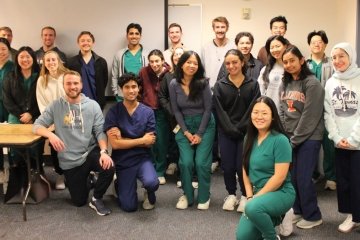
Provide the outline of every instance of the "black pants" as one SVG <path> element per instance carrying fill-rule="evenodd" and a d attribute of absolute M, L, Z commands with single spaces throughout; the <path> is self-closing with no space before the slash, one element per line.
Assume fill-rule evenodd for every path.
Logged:
<path fill-rule="evenodd" d="M 359 175 L 360 168 L 360 150 L 348 150 L 336 148 L 335 151 L 336 175 L 337 183 L 337 190 L 338 206 L 339 212 L 343 213 L 352 214 L 353 220 L 351 221 L 358 223 L 360 222 L 360 173 Z"/>
<path fill-rule="evenodd" d="M 74 205 L 79 207 L 85 205 L 87 202 L 90 189 L 88 188 L 87 181 L 90 172 L 93 171 L 99 173 L 98 179 L 95 185 L 94 190 L 94 197 L 97 199 L 102 199 L 102 198 L 112 181 L 114 174 L 114 169 L 112 166 L 110 169 L 104 170 L 100 165 L 99 161 L 100 155 L 100 151 L 99 147 L 95 147 L 89 154 L 85 162 L 80 166 L 71 169 L 63 170 L 66 181 L 66 183 L 70 193 L 71 199 Z"/>

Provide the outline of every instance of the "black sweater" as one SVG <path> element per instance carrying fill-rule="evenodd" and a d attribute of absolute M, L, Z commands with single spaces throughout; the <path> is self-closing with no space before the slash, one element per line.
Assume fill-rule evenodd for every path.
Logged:
<path fill-rule="evenodd" d="M 218 127 L 229 137 L 235 139 L 242 139 L 246 133 L 247 124 L 248 124 L 250 111 L 249 108 L 253 101 L 260 97 L 260 92 L 258 82 L 246 77 L 245 78 L 241 86 L 238 88 L 231 82 L 227 76 L 216 83 L 214 87 L 213 100 L 216 112 Z"/>

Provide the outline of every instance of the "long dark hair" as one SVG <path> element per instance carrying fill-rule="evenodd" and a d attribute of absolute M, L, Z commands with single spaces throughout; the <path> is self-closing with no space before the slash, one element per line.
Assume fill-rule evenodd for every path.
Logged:
<path fill-rule="evenodd" d="M 40 71 L 40 69 L 36 59 L 36 55 L 32 48 L 28 46 L 22 46 L 18 51 L 15 58 L 15 66 L 14 70 L 15 74 L 15 78 L 18 79 L 23 76 L 21 69 L 21 66 L 19 65 L 18 56 L 19 56 L 21 52 L 25 51 L 28 52 L 31 57 L 33 61 L 33 63 L 31 71 L 32 75 L 34 73 L 39 73 Z"/>
<path fill-rule="evenodd" d="M 247 62 L 245 58 L 241 52 L 240 50 L 236 49 L 230 49 L 230 51 L 229 49 L 225 55 L 224 60 L 228 55 L 232 54 L 230 55 L 238 56 L 238 57 L 243 64 L 241 71 L 243 75 L 246 75 L 247 69 Z"/>
<path fill-rule="evenodd" d="M 247 174 L 249 174 L 250 157 L 254 143 L 256 140 L 258 135 L 258 131 L 256 127 L 254 126 L 252 122 L 252 118 L 250 116 L 248 125 L 247 130 L 246 140 L 244 144 L 243 161 L 243 166 Z M 254 102 L 253 103 L 250 107 L 251 110 L 250 113 L 251 114 L 256 103 L 264 103 L 270 108 L 272 115 L 272 120 L 269 129 L 271 131 L 275 131 L 279 133 L 281 133 L 287 136 L 283 127 L 281 123 L 277 108 L 273 100 L 270 98 L 266 96 L 261 96 Z"/>
<path fill-rule="evenodd" d="M 176 81 L 181 84 L 183 84 L 182 81 L 184 75 L 182 67 L 191 56 L 195 56 L 197 60 L 198 64 L 198 69 L 194 75 L 192 81 L 190 82 L 189 89 L 189 94 L 188 99 L 191 101 L 195 101 L 200 97 L 201 97 L 200 93 L 204 88 L 206 85 L 208 81 L 205 77 L 205 71 L 200 58 L 198 54 L 194 51 L 185 51 L 180 58 L 176 67 L 175 72 Z"/>
<path fill-rule="evenodd" d="M 301 66 L 301 69 L 299 75 L 299 79 L 297 80 L 303 80 L 309 76 L 310 75 L 314 75 L 308 67 L 305 61 L 304 62 Z M 299 60 L 303 59 L 304 57 L 300 51 L 296 46 L 289 46 L 284 52 L 282 56 L 282 59 L 286 53 L 291 53 L 296 56 Z M 283 87 L 284 91 L 289 83 L 293 80 L 293 78 L 291 74 L 285 71 L 283 77 Z"/>
<path fill-rule="evenodd" d="M 286 48 L 289 44 L 289 42 L 287 39 L 280 35 L 275 35 L 271 37 L 266 41 L 265 48 L 267 52 L 268 59 L 268 63 L 266 65 L 264 72 L 262 76 L 265 86 L 265 88 L 266 90 L 269 84 L 269 75 L 274 66 L 276 62 L 276 59 L 271 55 L 270 50 L 270 46 L 272 41 L 276 40 L 282 43 Z"/>

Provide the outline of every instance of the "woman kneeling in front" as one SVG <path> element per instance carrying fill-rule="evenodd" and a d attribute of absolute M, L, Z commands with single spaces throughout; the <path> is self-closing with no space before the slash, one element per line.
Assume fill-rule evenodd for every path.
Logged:
<path fill-rule="evenodd" d="M 281 222 L 281 216 L 285 214 L 293 205 L 295 198 L 295 192 L 290 180 L 289 167 L 292 160 L 292 149 L 289 141 L 281 124 L 274 101 L 263 95 L 254 102 L 251 107 L 251 116 L 247 131 L 244 148 L 243 171 L 243 177 L 248 201 L 237 228 L 236 236 L 238 240 L 264 239 L 268 240 L 281 239 L 276 235 L 275 226 Z"/>

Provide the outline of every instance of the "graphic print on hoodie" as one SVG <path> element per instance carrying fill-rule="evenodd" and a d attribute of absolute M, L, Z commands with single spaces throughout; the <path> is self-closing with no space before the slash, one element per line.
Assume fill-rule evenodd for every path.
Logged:
<path fill-rule="evenodd" d="M 357 94 L 353 91 L 352 90 L 340 85 L 335 88 L 334 89 L 331 95 L 331 102 L 333 106 L 335 114 L 340 117 L 349 117 L 354 115 L 357 111 L 358 101 Z"/>

